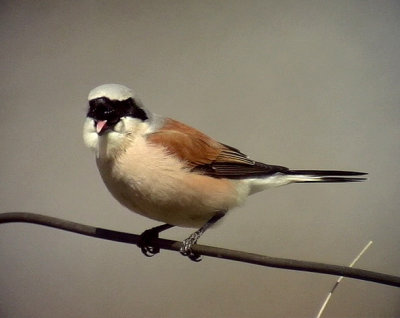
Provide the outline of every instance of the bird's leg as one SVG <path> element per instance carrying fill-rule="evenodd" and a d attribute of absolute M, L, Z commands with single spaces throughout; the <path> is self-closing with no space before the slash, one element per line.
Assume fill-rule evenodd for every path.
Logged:
<path fill-rule="evenodd" d="M 159 253 L 160 249 L 158 245 L 154 243 L 154 239 L 158 238 L 159 237 L 159 233 L 172 227 L 173 227 L 173 225 L 167 224 L 162 224 L 164 225 L 157 226 L 147 230 L 143 232 L 140 236 L 137 246 L 140 247 L 143 254 L 148 257 L 151 257 L 158 253 Z"/>
<path fill-rule="evenodd" d="M 197 262 L 201 261 L 201 255 L 197 254 L 192 251 L 192 246 L 196 244 L 198 240 L 206 230 L 214 224 L 225 215 L 226 211 L 221 211 L 216 214 L 199 229 L 182 242 L 182 246 L 180 250 L 180 253 L 185 256 L 187 256 L 193 261 Z"/>

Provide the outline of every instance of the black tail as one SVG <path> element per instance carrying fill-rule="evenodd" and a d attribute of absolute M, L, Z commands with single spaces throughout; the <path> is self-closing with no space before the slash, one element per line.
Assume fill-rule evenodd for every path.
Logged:
<path fill-rule="evenodd" d="M 368 174 L 363 172 L 347 171 L 321 170 L 289 170 L 286 174 L 292 178 L 292 182 L 306 183 L 307 182 L 359 182 L 364 181 L 368 178 L 362 177 L 356 177 Z"/>

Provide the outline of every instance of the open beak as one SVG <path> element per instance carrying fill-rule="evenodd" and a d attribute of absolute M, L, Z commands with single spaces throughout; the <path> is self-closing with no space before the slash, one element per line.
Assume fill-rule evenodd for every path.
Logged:
<path fill-rule="evenodd" d="M 97 121 L 96 124 L 96 131 L 98 135 L 100 135 L 106 131 L 109 126 L 107 124 L 107 120 L 100 120 L 102 121 Z"/>

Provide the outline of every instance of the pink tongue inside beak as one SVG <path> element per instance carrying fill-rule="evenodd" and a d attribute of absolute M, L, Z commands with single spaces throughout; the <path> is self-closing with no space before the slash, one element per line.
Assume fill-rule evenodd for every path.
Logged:
<path fill-rule="evenodd" d="M 105 129 L 106 128 L 107 120 L 102 120 L 104 121 L 98 121 L 96 125 L 96 131 L 98 134 L 102 132 L 104 128 Z"/>

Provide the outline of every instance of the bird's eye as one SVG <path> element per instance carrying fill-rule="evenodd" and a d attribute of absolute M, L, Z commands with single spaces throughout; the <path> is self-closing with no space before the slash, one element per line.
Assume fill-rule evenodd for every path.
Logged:
<path fill-rule="evenodd" d="M 139 106 L 133 98 L 129 98 L 125 100 L 121 101 L 115 100 L 111 100 L 105 97 L 101 97 L 89 101 L 89 108 L 87 116 L 92 118 L 96 120 L 106 120 L 111 125 L 118 123 L 122 117 L 130 117 L 139 119 L 143 121 L 148 119 L 146 112 Z"/>
<path fill-rule="evenodd" d="M 89 103 L 89 110 L 87 116 L 97 120 L 107 120 L 110 125 L 115 124 L 119 121 L 121 116 L 119 114 L 116 107 L 113 102 L 106 98 L 96 98 L 98 99 L 91 100 Z"/>
<path fill-rule="evenodd" d="M 116 124 L 120 119 L 120 117 L 114 109 L 109 109 L 111 110 L 106 110 L 104 116 L 105 114 L 105 119 L 107 120 L 110 125 Z"/>

